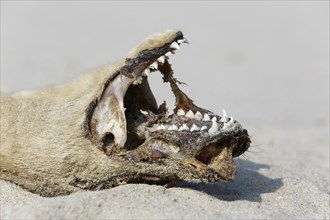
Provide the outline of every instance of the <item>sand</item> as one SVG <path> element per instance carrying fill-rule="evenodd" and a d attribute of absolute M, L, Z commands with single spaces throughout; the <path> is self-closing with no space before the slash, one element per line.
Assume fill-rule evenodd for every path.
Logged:
<path fill-rule="evenodd" d="M 330 219 L 329 204 L 329 151 L 327 143 L 326 129 L 316 128 L 308 130 L 303 129 L 287 131 L 265 129 L 258 131 L 254 138 L 255 144 L 244 156 L 236 160 L 238 167 L 238 175 L 234 182 L 211 184 L 198 184 L 180 183 L 179 187 L 167 188 L 160 186 L 141 184 L 132 184 L 116 187 L 110 190 L 81 192 L 54 198 L 43 198 L 30 193 L 10 183 L 2 181 L 0 182 L 1 190 L 1 219 L 123 219 L 279 219 Z"/>

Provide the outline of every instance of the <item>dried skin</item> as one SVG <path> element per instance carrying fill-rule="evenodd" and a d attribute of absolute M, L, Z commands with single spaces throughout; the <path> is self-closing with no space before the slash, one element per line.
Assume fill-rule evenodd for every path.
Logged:
<path fill-rule="evenodd" d="M 179 88 L 180 83 L 174 76 L 174 72 L 167 58 L 185 39 L 181 31 L 166 31 L 150 36 L 129 53 L 127 57 L 105 66 L 70 83 L 34 91 L 25 91 L 11 95 L 1 95 L 1 141 L 0 162 L 1 178 L 15 183 L 30 191 L 45 196 L 54 196 L 82 190 L 100 190 L 130 183 L 145 183 L 172 186 L 179 181 L 200 182 L 232 181 L 236 174 L 236 166 L 233 159 L 246 151 L 251 143 L 247 132 L 237 121 L 224 115 L 220 116 L 198 106 Z M 147 75 L 155 73 L 156 69 L 161 73 L 164 83 L 168 83 L 176 99 L 174 113 L 169 115 L 165 101 L 159 106 L 150 88 Z"/>

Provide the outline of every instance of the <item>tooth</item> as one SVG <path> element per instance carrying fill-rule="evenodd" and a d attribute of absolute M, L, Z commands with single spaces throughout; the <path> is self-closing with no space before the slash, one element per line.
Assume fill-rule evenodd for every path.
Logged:
<path fill-rule="evenodd" d="M 156 60 L 160 63 L 164 63 L 165 61 L 165 56 L 162 56 L 160 57 Z"/>
<path fill-rule="evenodd" d="M 188 39 L 184 38 L 182 39 L 177 40 L 177 42 L 181 44 L 181 43 L 185 43 L 189 44 L 189 43 Z"/>
<path fill-rule="evenodd" d="M 217 132 L 219 128 L 218 129 L 218 125 L 216 121 L 216 117 L 213 117 L 212 120 L 212 125 L 210 129 L 207 131 L 211 134 L 213 134 Z"/>
<path fill-rule="evenodd" d="M 197 120 L 201 120 L 203 117 L 203 116 L 198 110 L 195 115 L 195 117 Z"/>
<path fill-rule="evenodd" d="M 180 109 L 177 111 L 177 115 L 184 116 L 185 114 L 184 110 Z"/>
<path fill-rule="evenodd" d="M 158 63 L 156 61 L 150 65 L 149 68 L 154 69 L 158 69 Z"/>
<path fill-rule="evenodd" d="M 228 118 L 226 111 L 224 109 L 222 110 L 223 112 L 223 116 L 220 120 L 220 122 L 227 122 Z"/>
<path fill-rule="evenodd" d="M 138 85 L 142 83 L 143 78 L 140 76 L 133 82 L 133 85 Z"/>
<path fill-rule="evenodd" d="M 210 121 L 210 118 L 208 114 L 204 114 L 203 121 Z"/>
<path fill-rule="evenodd" d="M 173 42 L 170 46 L 170 48 L 179 50 L 180 48 L 177 42 Z"/>
<path fill-rule="evenodd" d="M 234 125 L 234 121 L 233 117 L 230 117 L 230 119 L 226 124 L 229 126 L 227 127 L 232 127 Z"/>
<path fill-rule="evenodd" d="M 179 129 L 179 131 L 189 131 L 189 127 L 185 124 L 183 124 Z"/>
<path fill-rule="evenodd" d="M 190 109 L 186 114 L 185 116 L 189 118 L 194 118 L 195 116 L 195 115 Z"/>
<path fill-rule="evenodd" d="M 150 69 L 148 68 L 146 68 L 143 73 L 143 76 L 149 76 L 150 74 Z"/>
<path fill-rule="evenodd" d="M 158 130 L 166 130 L 166 127 L 162 124 L 158 126 L 157 129 Z"/>
<path fill-rule="evenodd" d="M 169 130 L 177 131 L 178 129 L 178 127 L 174 124 L 175 125 L 171 125 L 168 129 Z"/>
<path fill-rule="evenodd" d="M 169 58 L 168 57 L 173 54 L 172 53 L 172 52 L 168 51 L 170 52 L 165 53 L 165 57 Z"/>
<path fill-rule="evenodd" d="M 201 129 L 199 127 L 194 124 L 193 124 L 190 130 L 191 132 L 195 131 L 199 131 Z"/>
<path fill-rule="evenodd" d="M 148 112 L 141 109 L 140 108 L 140 112 L 144 115 L 148 115 Z"/>
<path fill-rule="evenodd" d="M 202 131 L 207 130 L 207 126 L 202 126 L 200 130 Z"/>
<path fill-rule="evenodd" d="M 180 39 L 176 41 L 180 44 L 181 44 L 185 41 L 182 39 Z"/>

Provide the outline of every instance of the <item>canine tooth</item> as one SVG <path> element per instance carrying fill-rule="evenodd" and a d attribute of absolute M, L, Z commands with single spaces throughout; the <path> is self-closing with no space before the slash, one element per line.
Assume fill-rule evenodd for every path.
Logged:
<path fill-rule="evenodd" d="M 148 112 L 141 109 L 140 108 L 140 112 L 144 115 L 148 115 Z"/>
<path fill-rule="evenodd" d="M 215 133 L 219 130 L 218 125 L 216 121 L 216 117 L 213 117 L 212 120 L 212 125 L 210 129 L 207 131 L 211 134 L 214 134 Z"/>
<path fill-rule="evenodd" d="M 150 74 L 150 69 L 148 68 L 146 68 L 143 73 L 143 76 L 149 76 Z"/>
<path fill-rule="evenodd" d="M 227 122 L 228 118 L 228 116 L 225 110 L 223 108 L 222 113 L 223 111 L 223 116 L 220 120 L 220 122 Z"/>
<path fill-rule="evenodd" d="M 201 129 L 199 127 L 194 124 L 193 124 L 190 130 L 191 132 L 195 131 L 199 131 Z"/>
<path fill-rule="evenodd" d="M 181 127 L 180 125 L 179 131 L 189 131 L 189 127 L 185 124 L 184 123 Z"/>
<path fill-rule="evenodd" d="M 208 114 L 204 114 L 203 121 L 210 121 L 210 118 Z"/>
<path fill-rule="evenodd" d="M 179 44 L 184 43 L 190 44 L 189 43 L 189 42 L 187 38 L 185 38 L 181 39 L 177 40 L 177 41 Z"/>
<path fill-rule="evenodd" d="M 165 61 L 165 56 L 162 56 L 160 57 L 156 60 L 160 63 L 164 63 Z"/>
<path fill-rule="evenodd" d="M 178 129 L 178 127 L 174 124 L 175 125 L 171 125 L 168 129 L 169 130 L 177 131 Z"/>
<path fill-rule="evenodd" d="M 173 42 L 170 46 L 170 48 L 179 50 L 180 48 L 177 42 Z"/>
<path fill-rule="evenodd" d="M 207 126 L 203 125 L 205 126 L 202 126 L 200 130 L 202 131 L 207 130 Z"/>
<path fill-rule="evenodd" d="M 197 120 L 201 120 L 203 117 L 203 116 L 198 110 L 195 115 L 195 117 Z"/>
<path fill-rule="evenodd" d="M 165 57 L 169 58 L 168 57 L 173 54 L 172 53 L 172 52 L 168 51 L 170 52 L 165 53 Z"/>
<path fill-rule="evenodd" d="M 184 116 L 185 114 L 184 110 L 180 109 L 177 111 L 177 115 Z"/>
<path fill-rule="evenodd" d="M 158 63 L 156 61 L 150 65 L 149 68 L 154 69 L 158 69 Z"/>
<path fill-rule="evenodd" d="M 194 118 L 195 116 L 195 115 L 190 109 L 186 114 L 185 116 L 189 118 Z"/>

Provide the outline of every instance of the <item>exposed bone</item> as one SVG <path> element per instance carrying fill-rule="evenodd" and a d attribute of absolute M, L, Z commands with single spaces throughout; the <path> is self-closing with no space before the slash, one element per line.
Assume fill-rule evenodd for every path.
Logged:
<path fill-rule="evenodd" d="M 170 48 L 174 49 L 179 50 L 180 48 L 177 42 L 173 42 L 170 46 Z"/>
<path fill-rule="evenodd" d="M 204 114 L 203 121 L 210 121 L 210 118 L 208 114 Z"/>
<path fill-rule="evenodd" d="M 202 126 L 200 130 L 202 131 L 207 130 L 207 126 L 203 125 L 205 126 Z"/>
<path fill-rule="evenodd" d="M 190 110 L 184 115 L 189 118 L 194 118 L 195 116 L 195 114 Z"/>
<path fill-rule="evenodd" d="M 154 69 L 158 69 L 158 65 L 157 61 L 153 62 L 149 67 L 149 68 Z"/>
<path fill-rule="evenodd" d="M 162 64 L 165 62 L 165 56 L 162 56 L 158 58 L 157 61 Z"/>
<path fill-rule="evenodd" d="M 214 133 L 218 132 L 219 128 L 218 129 L 218 125 L 216 121 L 216 117 L 213 117 L 212 120 L 212 125 L 210 129 L 207 131 L 211 134 L 215 134 Z"/>
<path fill-rule="evenodd" d="M 195 118 L 198 120 L 202 120 L 203 116 L 198 110 L 195 115 Z"/>
<path fill-rule="evenodd" d="M 189 127 L 185 124 L 183 124 L 179 129 L 179 131 L 189 131 Z"/>
<path fill-rule="evenodd" d="M 199 131 L 201 129 L 199 127 L 194 124 L 193 124 L 190 130 L 191 132 L 195 131 Z"/>
<path fill-rule="evenodd" d="M 228 116 L 225 110 L 224 109 L 222 110 L 223 114 L 222 119 L 221 117 L 220 122 L 227 122 L 228 120 Z"/>
<path fill-rule="evenodd" d="M 177 111 L 177 115 L 184 116 L 185 114 L 184 110 L 180 109 Z"/>

